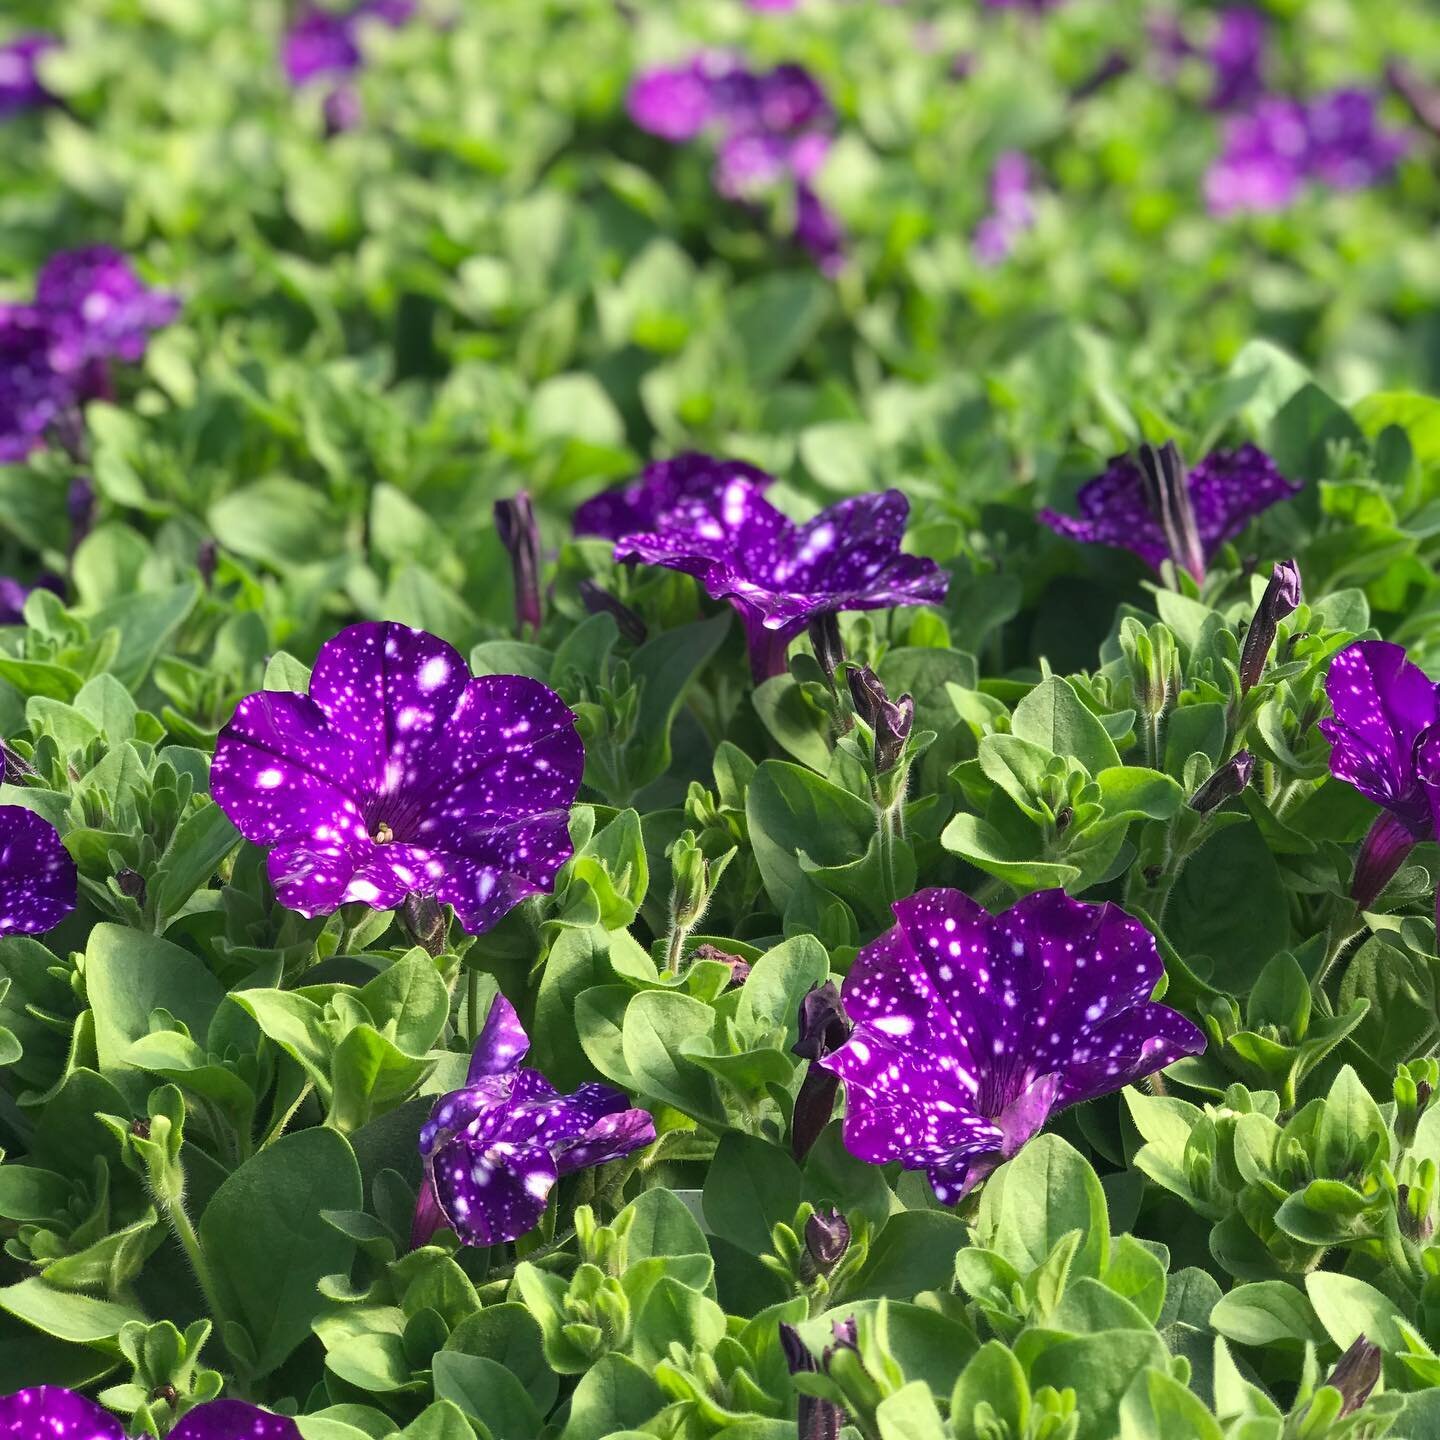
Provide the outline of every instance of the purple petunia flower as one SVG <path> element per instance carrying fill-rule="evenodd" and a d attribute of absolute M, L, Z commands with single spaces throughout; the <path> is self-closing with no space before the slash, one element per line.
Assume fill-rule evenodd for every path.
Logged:
<path fill-rule="evenodd" d="M 57 253 L 46 262 L 37 281 L 35 307 L 50 331 L 50 361 L 57 372 L 74 375 L 95 364 L 113 359 L 133 363 L 143 358 L 150 333 L 172 322 L 179 311 L 178 296 L 146 287 L 126 257 L 106 246 L 98 246 Z"/>
<path fill-rule="evenodd" d="M 983 264 L 993 265 L 1008 257 L 1019 237 L 1034 225 L 1034 207 L 1030 191 L 1031 170 L 1028 158 L 1021 152 L 1010 151 L 1000 155 L 992 172 L 990 186 L 992 210 L 978 225 L 974 237 L 974 248 L 977 259 Z"/>
<path fill-rule="evenodd" d="M 800 526 L 771 506 L 752 483 L 735 477 L 719 491 L 682 500 L 655 531 L 627 535 L 616 544 L 615 559 L 661 565 L 697 576 L 712 599 L 729 599 L 745 624 L 753 671 L 757 681 L 783 672 L 788 645 L 815 619 L 828 613 L 942 602 L 948 579 L 933 561 L 900 553 L 909 505 L 898 489 L 841 501 Z"/>
<path fill-rule="evenodd" d="M 1209 104 L 1212 109 L 1224 111 L 1251 104 L 1263 93 L 1267 25 L 1264 15 L 1249 6 L 1232 6 L 1221 11 L 1216 29 L 1207 53 L 1214 74 L 1214 82 Z"/>
<path fill-rule="evenodd" d="M 1435 836 L 1440 794 L 1440 689 L 1406 657 L 1403 646 L 1381 641 L 1361 641 L 1344 648 L 1331 662 L 1325 685 L 1334 717 L 1319 721 L 1319 729 L 1331 745 L 1330 771 L 1380 806 L 1383 811 L 1364 840 L 1355 868 L 1351 895 L 1363 909 L 1383 891 L 1415 844 Z"/>
<path fill-rule="evenodd" d="M 291 86 L 300 87 L 317 78 L 349 77 L 362 67 L 363 57 L 357 34 L 361 22 L 370 18 L 397 29 L 409 21 L 415 10 L 414 0 L 365 0 L 348 12 L 317 9 L 305 9 L 287 31 L 282 46 L 282 65 Z"/>
<path fill-rule="evenodd" d="M 472 678 L 460 654 L 437 637 L 390 622 L 367 622 L 348 628 L 321 646 L 307 695 L 263 690 L 242 700 L 218 739 L 211 776 L 212 796 L 248 840 L 270 847 L 269 873 L 281 903 L 309 917 L 351 902 L 391 909 L 413 891 L 452 905 L 466 931 L 483 933 L 526 896 L 546 891 L 572 851 L 567 818 L 579 786 L 585 758 L 572 713 L 554 692 L 531 678 L 509 675 Z"/>
<path fill-rule="evenodd" d="M 31 307 L 0 307 L 0 463 L 20 461 L 39 445 L 46 431 L 77 401 L 73 380 L 55 370 L 50 359 L 51 333 L 42 316 Z"/>
<path fill-rule="evenodd" d="M 465 1243 L 483 1247 L 514 1239 L 533 1229 L 543 1216 L 552 1187 L 560 1177 L 625 1156 L 653 1141 L 656 1133 L 650 1113 L 630 1106 L 626 1096 L 600 1083 L 585 1083 L 570 1095 L 562 1095 L 540 1072 L 520 1065 L 531 1043 L 512 1005 L 503 995 L 497 995 L 476 1045 L 464 1089 L 442 1097 L 418 1137 L 425 1169 L 412 1232 L 412 1248 L 424 1244 L 442 1223 L 448 1224 Z"/>
<path fill-rule="evenodd" d="M 1239 534 L 1253 517 L 1302 488 L 1282 475 L 1271 458 L 1253 444 L 1246 444 L 1235 450 L 1214 450 L 1186 473 L 1172 444 L 1159 451 L 1142 449 L 1139 463 L 1127 456 L 1114 458 L 1104 473 L 1081 488 L 1077 497 L 1080 516 L 1071 518 L 1046 507 L 1037 518 L 1056 532 L 1078 541 L 1130 549 L 1158 572 L 1167 558 L 1202 581 L 1207 564 L 1224 542 Z"/>
<path fill-rule="evenodd" d="M 43 32 L 21 36 L 0 46 L 0 118 L 5 118 L 20 112 L 44 106 L 52 102 L 53 98 L 40 81 L 37 70 L 37 61 L 43 53 L 58 46 L 58 39 Z"/>
<path fill-rule="evenodd" d="M 1023 10 L 1038 14 L 1058 7 L 1064 0 L 984 0 L 985 5 L 990 8 Z"/>
<path fill-rule="evenodd" d="M 124 1440 L 125 1430 L 120 1420 L 86 1397 L 61 1387 L 45 1385 L 26 1389 L 0 1399 L 0 1435 L 16 1440 Z M 193 1406 L 170 1432 L 171 1440 L 261 1440 L 301 1440 L 296 1421 L 238 1400 L 218 1399 Z"/>
<path fill-rule="evenodd" d="M 1058 890 L 1032 894 L 996 917 L 958 890 L 931 888 L 893 906 L 899 924 L 860 951 L 843 985 L 844 1006 L 856 1027 L 843 1047 L 819 1062 L 845 1083 L 844 1143 L 852 1154 L 873 1164 L 899 1160 L 905 1169 L 925 1169 L 940 1201 L 955 1204 L 1063 1108 L 1112 1092 L 1205 1047 L 1203 1032 L 1181 1014 L 1149 999 L 1164 970 L 1153 937 L 1143 925 L 1113 905 L 1077 902 Z"/>
<path fill-rule="evenodd" d="M 596 536 L 616 540 L 636 532 L 656 529 L 681 500 L 699 498 L 720 491 L 731 479 L 742 478 L 761 491 L 773 483 L 773 477 L 754 466 L 741 461 L 723 460 L 697 452 L 686 452 L 670 459 L 650 463 L 635 482 L 603 492 L 580 504 L 573 517 L 573 531 L 578 536 Z"/>
<path fill-rule="evenodd" d="M 1249 112 L 1228 117 L 1224 127 L 1222 152 L 1205 177 L 1206 200 L 1211 213 L 1220 216 L 1240 211 L 1264 213 L 1282 210 L 1292 204 L 1300 193 L 1308 173 L 1309 136 L 1305 109 L 1297 102 L 1283 97 L 1265 97 Z"/>
<path fill-rule="evenodd" d="M 54 826 L 35 812 L 21 806 L 0 806 L 0 934 L 40 934 L 54 928 L 76 905 L 78 881 L 76 867 Z"/>
<path fill-rule="evenodd" d="M 1311 177 L 1334 189 L 1349 190 L 1368 187 L 1388 179 L 1409 147 L 1404 134 L 1385 131 L 1379 124 L 1376 96 L 1358 89 L 1340 89 L 1312 99 L 1306 109 L 1309 140 L 1308 167 Z"/>

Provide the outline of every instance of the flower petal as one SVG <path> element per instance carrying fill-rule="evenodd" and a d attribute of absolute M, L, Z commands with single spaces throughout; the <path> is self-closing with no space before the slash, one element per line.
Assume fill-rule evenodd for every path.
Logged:
<path fill-rule="evenodd" d="M 1302 486 L 1285 478 L 1269 455 L 1251 443 L 1232 451 L 1216 450 L 1207 455 L 1189 471 L 1188 482 L 1197 528 L 1207 561 L 1223 543 L 1241 533 L 1252 518 L 1280 501 L 1291 498 Z"/>
<path fill-rule="evenodd" d="M 533 1229 L 544 1215 L 550 1192 L 558 1177 L 554 1159 L 543 1145 L 518 1145 L 503 1141 L 484 1146 L 472 1146 L 459 1137 L 441 1146 L 434 1158 L 434 1181 L 437 1200 L 449 1224 L 467 1245 L 488 1246 L 515 1239 Z"/>
<path fill-rule="evenodd" d="M 654 1121 L 649 1112 L 636 1108 L 627 1108 L 603 1116 L 578 1140 L 561 1148 L 557 1155 L 558 1172 L 563 1176 L 582 1169 L 619 1159 L 653 1142 L 656 1137 Z"/>
<path fill-rule="evenodd" d="M 299 1440 L 300 1432 L 293 1418 L 278 1415 L 242 1401 L 230 1399 L 218 1399 L 200 1404 L 186 1414 L 170 1432 L 170 1440 Z"/>
<path fill-rule="evenodd" d="M 39 934 L 54 928 L 76 906 L 78 882 L 76 866 L 54 826 L 37 813 L 21 806 L 0 806 L 0 935 L 16 933 Z"/>
<path fill-rule="evenodd" d="M 0 1435 L 19 1440 L 123 1440 L 124 1430 L 119 1421 L 93 1401 L 58 1386 L 42 1385 L 21 1390 L 7 1397 L 0 1397 Z"/>
<path fill-rule="evenodd" d="M 472 1085 L 482 1076 L 498 1075 L 514 1070 L 531 1047 L 529 1038 L 511 1002 L 501 993 L 496 993 L 484 1025 L 476 1041 L 467 1075 L 467 1085 Z"/>

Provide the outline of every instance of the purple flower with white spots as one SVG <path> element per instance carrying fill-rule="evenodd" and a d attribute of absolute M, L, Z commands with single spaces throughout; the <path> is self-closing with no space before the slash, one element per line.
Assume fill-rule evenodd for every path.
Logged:
<path fill-rule="evenodd" d="M 1313 179 L 1340 191 L 1365 188 L 1387 180 L 1409 147 L 1405 134 L 1383 130 L 1379 123 L 1376 98 L 1371 92 L 1355 89 L 1340 89 L 1312 99 L 1306 109 L 1309 138 L 1308 169 Z"/>
<path fill-rule="evenodd" d="M 1373 902 L 1391 880 L 1417 842 L 1435 837 L 1440 783 L 1440 690 L 1419 667 L 1408 660 L 1402 646 L 1382 641 L 1361 641 L 1344 648 L 1331 662 L 1325 684 L 1334 717 L 1319 721 L 1319 729 L 1331 746 L 1330 771 L 1383 809 L 1363 842 L 1355 867 L 1351 895 L 1362 908 Z"/>
<path fill-rule="evenodd" d="M 975 256 L 982 264 L 993 265 L 1008 257 L 1020 236 L 1033 227 L 1035 216 L 1030 189 L 1032 173 L 1028 159 L 1022 152 L 1010 151 L 999 156 L 992 172 L 990 185 L 991 211 L 978 225 L 974 237 Z"/>
<path fill-rule="evenodd" d="M 50 34 L 36 33 L 18 37 L 0 46 L 0 118 L 5 118 L 20 112 L 41 107 L 54 100 L 38 78 L 37 61 L 43 53 L 58 46 L 58 40 Z"/>
<path fill-rule="evenodd" d="M 488 1246 L 514 1239 L 533 1229 L 543 1216 L 553 1186 L 560 1177 L 625 1156 L 653 1141 L 656 1133 L 650 1113 L 630 1106 L 626 1096 L 600 1083 L 585 1083 L 570 1095 L 561 1094 L 540 1072 L 520 1065 L 531 1043 L 511 1003 L 497 994 L 476 1045 L 464 1089 L 442 1097 L 418 1137 L 425 1169 L 412 1232 L 412 1248 L 424 1244 L 442 1223 L 449 1225 L 466 1245 Z"/>
<path fill-rule="evenodd" d="M 43 317 L 30 307 L 0 307 L 0 464 L 22 460 L 40 445 L 45 434 L 78 399 L 72 379 L 56 371 L 50 360 L 52 335 Z"/>
<path fill-rule="evenodd" d="M 88 1398 L 64 1388 L 45 1385 L 22 1390 L 0 1400 L 0 1436 L 18 1440 L 124 1440 L 125 1430 L 119 1419 Z M 221 1399 L 201 1403 L 187 1411 L 170 1432 L 171 1440 L 301 1440 L 296 1421 L 238 1400 Z"/>
<path fill-rule="evenodd" d="M 243 699 L 218 739 L 211 775 L 212 796 L 246 838 L 269 849 L 269 874 L 282 903 L 307 916 L 330 913 L 347 902 L 393 909 L 413 891 L 451 905 L 465 930 L 481 934 L 528 895 L 546 892 L 572 851 L 567 817 L 578 790 L 585 758 L 572 713 L 554 692 L 531 678 L 509 675 L 472 678 L 458 651 L 432 635 L 388 621 L 350 626 L 321 647 L 307 694 L 266 690 Z"/>
<path fill-rule="evenodd" d="M 731 480 L 739 477 L 761 491 L 773 483 L 773 476 L 743 461 L 724 460 L 697 452 L 686 452 L 670 459 L 650 463 L 635 482 L 600 493 L 578 507 L 572 521 L 576 536 L 598 536 L 616 541 L 634 532 L 656 529 L 682 500 L 702 498 L 721 489 Z"/>
<path fill-rule="evenodd" d="M 666 566 L 696 576 L 713 599 L 728 599 L 745 623 L 753 671 L 757 681 L 784 672 L 787 647 L 814 619 L 830 613 L 942 602 L 948 579 L 933 561 L 900 553 L 909 505 L 898 489 L 842 501 L 801 526 L 771 506 L 752 483 L 735 477 L 719 491 L 681 501 L 654 532 L 630 534 L 617 543 L 614 559 Z"/>
<path fill-rule="evenodd" d="M 1082 542 L 1129 549 L 1157 571 L 1168 558 L 1201 581 L 1207 564 L 1222 544 L 1240 534 L 1252 518 L 1302 488 L 1282 475 L 1272 459 L 1255 445 L 1246 443 L 1235 450 L 1214 450 L 1186 473 L 1171 444 L 1154 453 L 1154 465 L 1141 453 L 1140 464 L 1126 455 L 1113 459 L 1104 473 L 1081 488 L 1077 497 L 1079 517 L 1066 516 L 1048 508 L 1040 511 L 1038 519 L 1058 533 Z"/>
<path fill-rule="evenodd" d="M 1077 902 L 1058 890 L 1032 894 L 997 917 L 956 889 L 929 889 L 894 905 L 897 925 L 860 951 L 845 981 L 842 999 L 855 1028 L 844 1046 L 818 1062 L 845 1082 L 844 1144 L 861 1160 L 925 1170 L 940 1201 L 955 1204 L 1002 1161 L 1013 1155 L 1060 1109 L 1112 1092 L 1205 1047 L 1203 1032 L 1181 1014 L 1149 999 L 1164 970 L 1153 937 L 1142 924 L 1113 905 Z"/>
<path fill-rule="evenodd" d="M 52 929 L 75 908 L 78 882 L 76 866 L 54 826 L 34 811 L 20 806 L 0 806 L 0 934 L 41 934 Z"/>
<path fill-rule="evenodd" d="M 1268 213 L 1285 209 L 1295 202 L 1307 178 L 1309 158 L 1309 130 L 1303 105 L 1284 97 L 1263 97 L 1250 112 L 1232 116 L 1225 121 L 1222 153 L 1204 177 L 1207 206 L 1216 217 L 1238 212 Z"/>
<path fill-rule="evenodd" d="M 1263 14 L 1248 6 L 1232 6 L 1221 11 L 1207 54 L 1213 71 L 1214 84 L 1208 105 L 1215 110 L 1231 110 L 1253 103 L 1263 93 L 1267 24 Z"/>
<path fill-rule="evenodd" d="M 50 331 L 49 361 L 60 374 L 76 375 L 88 367 L 111 359 L 134 363 L 143 358 L 150 333 L 172 322 L 180 310 L 178 296 L 146 287 L 126 257 L 105 245 L 58 253 L 48 260 L 37 280 L 35 308 Z"/>

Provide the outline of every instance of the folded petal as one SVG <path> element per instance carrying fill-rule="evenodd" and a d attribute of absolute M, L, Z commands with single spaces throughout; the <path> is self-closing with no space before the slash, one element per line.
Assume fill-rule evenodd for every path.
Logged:
<path fill-rule="evenodd" d="M 488 1246 L 511 1240 L 532 1230 L 544 1215 L 550 1192 L 558 1177 L 554 1158 L 543 1145 L 519 1145 L 502 1141 L 479 1148 L 457 1138 L 441 1146 L 434 1158 L 434 1183 L 437 1200 L 448 1223 L 467 1245 Z"/>

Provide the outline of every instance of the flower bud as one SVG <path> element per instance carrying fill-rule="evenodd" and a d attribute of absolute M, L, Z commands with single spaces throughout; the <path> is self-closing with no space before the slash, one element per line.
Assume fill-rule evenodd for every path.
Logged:
<path fill-rule="evenodd" d="M 796 1099 L 792 1119 L 792 1152 L 797 1160 L 803 1160 L 831 1118 L 839 1083 L 838 1077 L 814 1063 L 832 1053 L 845 1043 L 853 1027 L 843 1008 L 839 991 L 832 980 L 806 994 L 801 1004 L 798 1038 L 791 1052 L 811 1062 Z"/>
<path fill-rule="evenodd" d="M 1419 838 L 1402 819 L 1385 810 L 1373 822 L 1362 843 L 1354 868 L 1350 894 L 1357 906 L 1363 910 L 1373 904 L 1397 873 L 1416 844 Z"/>
<path fill-rule="evenodd" d="M 1216 770 L 1196 791 L 1189 801 L 1190 808 L 1201 814 L 1207 814 L 1228 800 L 1237 797 L 1249 784 L 1254 766 L 1254 757 L 1249 751 L 1241 750 Z"/>
<path fill-rule="evenodd" d="M 844 1216 L 836 1209 L 831 1208 L 811 1214 L 805 1225 L 806 1269 L 819 1276 L 829 1275 L 841 1261 L 850 1245 L 851 1230 Z"/>
<path fill-rule="evenodd" d="M 539 630 L 542 618 L 540 588 L 540 543 L 538 526 L 529 494 L 522 490 L 512 498 L 497 500 L 494 507 L 495 524 L 500 541 L 511 558 L 514 581 L 517 627 L 522 634 L 528 629 L 533 633 Z"/>
<path fill-rule="evenodd" d="M 432 956 L 438 956 L 445 950 L 448 936 L 448 924 L 443 908 L 433 895 L 411 891 L 406 894 L 400 909 L 402 923 L 414 942 Z"/>
<path fill-rule="evenodd" d="M 362 122 L 363 114 L 362 102 L 356 89 L 352 85 L 340 84 L 327 93 L 322 102 L 322 115 L 325 135 L 327 139 L 358 128 Z"/>
<path fill-rule="evenodd" d="M 832 1402 L 802 1393 L 798 1398 L 797 1422 L 799 1440 L 837 1440 L 844 1422 L 844 1412 Z M 778 1328 L 782 1351 L 790 1374 L 817 1373 L 823 1368 L 794 1327 L 782 1321 Z"/>
<path fill-rule="evenodd" d="M 1380 1378 L 1382 1357 L 1380 1348 L 1361 1334 L 1342 1355 L 1325 1383 L 1340 1392 L 1343 1400 L 1341 1416 L 1353 1414 L 1366 1402 Z"/>
<path fill-rule="evenodd" d="M 89 534 L 93 525 L 95 506 L 95 492 L 91 481 L 86 476 L 79 476 L 71 482 L 67 495 L 67 512 L 71 529 L 69 549 L 71 554 Z"/>
<path fill-rule="evenodd" d="M 1301 579 L 1295 561 L 1277 562 L 1246 634 L 1239 668 L 1242 695 L 1260 680 L 1274 641 L 1278 622 L 1293 613 L 1301 600 Z"/>
<path fill-rule="evenodd" d="M 1137 458 L 1147 504 L 1165 536 L 1169 556 L 1177 567 L 1187 570 L 1198 583 L 1205 577 L 1205 560 L 1192 505 L 1187 472 L 1174 441 L 1169 439 L 1163 446 L 1141 445 Z"/>
<path fill-rule="evenodd" d="M 910 695 L 902 695 L 898 701 L 891 701 L 881 681 L 867 666 L 849 669 L 847 678 L 856 714 L 869 725 L 874 735 L 874 765 L 876 774 L 883 775 L 895 769 L 911 733 L 914 716 L 914 702 Z"/>
<path fill-rule="evenodd" d="M 845 658 L 843 645 L 840 634 L 838 615 L 831 610 L 819 615 L 809 623 L 808 632 L 817 661 L 829 682 L 833 685 L 835 671 Z"/>
<path fill-rule="evenodd" d="M 211 587 L 218 562 L 218 544 L 213 538 L 206 538 L 198 548 L 196 558 L 196 568 L 206 589 Z"/>
<path fill-rule="evenodd" d="M 648 632 L 645 623 L 638 613 L 613 596 L 592 580 L 586 579 L 580 582 L 578 589 L 581 600 L 589 614 L 609 613 L 615 620 L 620 634 L 630 643 L 637 646 L 645 642 Z"/>
<path fill-rule="evenodd" d="M 114 878 L 117 886 L 122 894 L 134 900 L 143 908 L 146 901 L 147 889 L 145 878 L 138 872 L 128 867 L 118 871 Z"/>

